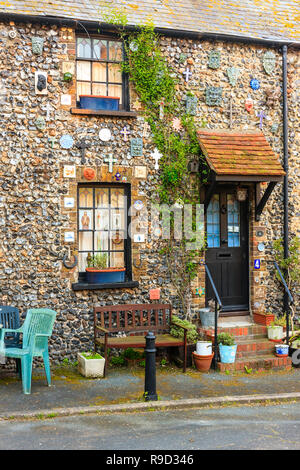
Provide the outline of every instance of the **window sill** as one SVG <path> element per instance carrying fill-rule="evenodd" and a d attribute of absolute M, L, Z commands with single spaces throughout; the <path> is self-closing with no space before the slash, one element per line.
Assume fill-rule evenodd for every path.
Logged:
<path fill-rule="evenodd" d="M 72 288 L 74 291 L 91 290 L 115 289 L 130 288 L 139 287 L 139 282 L 137 281 L 126 281 L 124 282 L 117 283 L 95 284 L 91 284 L 83 282 L 74 283 L 72 284 Z"/>
<path fill-rule="evenodd" d="M 70 110 L 71 114 L 76 115 L 81 115 L 102 116 L 123 117 L 129 117 L 136 118 L 138 115 L 138 113 L 134 111 L 125 111 L 121 110 L 117 111 L 109 110 L 97 110 L 87 109 L 75 108 L 71 108 Z"/>

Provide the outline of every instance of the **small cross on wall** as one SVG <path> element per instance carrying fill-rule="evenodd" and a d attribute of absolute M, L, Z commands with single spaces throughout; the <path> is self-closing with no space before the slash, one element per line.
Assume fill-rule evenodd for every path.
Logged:
<path fill-rule="evenodd" d="M 114 159 L 112 154 L 108 154 L 110 155 L 103 160 L 105 161 L 103 162 L 108 163 L 109 167 L 109 172 L 112 173 L 113 171 L 113 164 L 117 162 L 117 160 L 115 157 Z"/>
<path fill-rule="evenodd" d="M 125 125 L 123 129 L 121 132 L 122 135 L 123 133 L 123 137 L 124 141 L 127 141 L 128 139 L 127 137 L 130 133 L 129 129 L 128 131 L 126 126 Z"/>
<path fill-rule="evenodd" d="M 237 113 L 238 111 L 233 109 L 233 99 L 231 95 L 229 102 L 229 106 L 228 109 L 224 110 L 229 116 L 229 128 L 231 129 L 233 126 L 233 114 Z"/>
<path fill-rule="evenodd" d="M 259 117 L 260 121 L 259 122 L 259 128 L 262 129 L 263 125 L 263 119 L 267 117 L 265 113 L 263 111 L 259 111 L 261 112 L 256 116 Z"/>
<path fill-rule="evenodd" d="M 81 163 L 84 164 L 85 164 L 85 151 L 91 146 L 83 139 L 78 143 L 77 142 L 76 147 L 81 150 Z"/>
<path fill-rule="evenodd" d="M 155 169 L 158 170 L 159 168 L 159 163 L 158 163 L 162 156 L 162 154 L 157 150 L 159 149 L 155 148 L 154 152 L 151 153 L 152 158 L 155 160 Z"/>
<path fill-rule="evenodd" d="M 188 66 L 186 70 L 185 71 L 184 73 L 183 71 L 183 75 L 185 75 L 185 81 L 188 82 L 192 75 L 192 73 L 189 68 Z"/>

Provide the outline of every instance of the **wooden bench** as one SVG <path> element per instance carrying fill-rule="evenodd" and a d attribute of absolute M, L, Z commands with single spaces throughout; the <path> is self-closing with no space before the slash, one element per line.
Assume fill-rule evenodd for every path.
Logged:
<path fill-rule="evenodd" d="M 172 306 L 168 304 L 125 304 L 123 305 L 118 305 L 94 308 L 94 347 L 96 352 L 98 347 L 104 348 L 105 364 L 104 376 L 105 375 L 107 366 L 107 352 L 108 348 L 126 349 L 129 348 L 145 348 L 145 337 L 148 332 L 152 330 L 156 337 L 155 343 L 156 347 L 173 347 L 184 346 L 184 351 L 183 372 L 186 372 L 187 348 L 187 328 L 177 325 L 172 318 Z M 173 337 L 169 333 L 171 324 L 179 326 L 184 329 L 184 335 L 183 339 Z M 119 336 L 124 333 L 127 336 Z"/>

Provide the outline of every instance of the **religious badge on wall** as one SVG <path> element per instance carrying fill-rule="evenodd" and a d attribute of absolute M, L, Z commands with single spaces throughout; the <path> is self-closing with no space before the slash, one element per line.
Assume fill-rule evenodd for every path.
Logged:
<path fill-rule="evenodd" d="M 135 178 L 144 179 L 146 179 L 147 175 L 147 167 L 145 166 L 135 166 L 134 169 L 134 174 Z"/>
<path fill-rule="evenodd" d="M 212 50 L 209 55 L 208 67 L 214 69 L 216 69 L 220 67 L 220 61 L 221 55 L 220 51 L 214 50 Z"/>
<path fill-rule="evenodd" d="M 46 95 L 47 93 L 47 74 L 46 72 L 38 71 L 36 72 L 35 73 L 35 93 L 41 95 Z"/>
<path fill-rule="evenodd" d="M 63 169 L 63 176 L 66 178 L 75 178 L 76 176 L 76 169 L 75 165 L 65 165 Z"/>
<path fill-rule="evenodd" d="M 275 68 L 276 62 L 276 58 L 275 54 L 271 51 L 267 51 L 264 55 L 262 60 L 263 66 L 267 74 L 270 75 L 272 74 Z"/>
<path fill-rule="evenodd" d="M 37 117 L 37 118 L 35 122 L 36 128 L 41 131 L 43 131 L 45 129 L 46 125 L 45 119 L 41 116 Z"/>
<path fill-rule="evenodd" d="M 73 145 L 74 141 L 71 135 L 68 134 L 64 134 L 66 135 L 61 136 L 60 141 L 60 146 L 64 149 L 70 149 Z"/>
<path fill-rule="evenodd" d="M 72 102 L 72 98 L 71 95 L 67 95 L 68 94 L 64 95 L 61 95 L 60 100 L 60 104 L 63 106 L 71 106 Z"/>
<path fill-rule="evenodd" d="M 227 69 L 227 73 L 229 81 L 229 83 L 233 86 L 235 86 L 237 81 L 240 74 L 240 69 L 235 67 L 231 67 Z"/>
<path fill-rule="evenodd" d="M 246 108 L 247 112 L 252 113 L 254 105 L 254 103 L 252 99 L 251 98 L 247 98 L 245 101 L 245 110 Z"/>
<path fill-rule="evenodd" d="M 139 156 L 143 156 L 143 139 L 141 138 L 132 138 L 130 141 L 130 148 L 131 156 L 134 157 Z"/>
<path fill-rule="evenodd" d="M 250 87 L 254 90 L 256 91 L 257 90 L 260 88 L 260 82 L 256 79 L 251 79 L 250 82 Z"/>
<path fill-rule="evenodd" d="M 43 51 L 44 43 L 44 39 L 40 37 L 32 37 L 31 41 L 32 43 L 32 52 L 37 55 L 41 55 Z"/>
<path fill-rule="evenodd" d="M 222 102 L 222 91 L 223 91 L 222 87 L 218 87 L 208 86 L 206 89 L 206 104 L 209 106 L 220 106 Z"/>
<path fill-rule="evenodd" d="M 94 180 L 96 177 L 96 171 L 92 168 L 84 168 L 83 173 L 84 178 L 89 181 Z"/>
<path fill-rule="evenodd" d="M 266 103 L 269 107 L 273 107 L 279 102 L 281 95 L 281 90 L 280 86 L 276 87 L 268 87 L 266 90 Z"/>
<path fill-rule="evenodd" d="M 194 115 L 198 114 L 197 113 L 197 109 L 198 99 L 196 96 L 187 95 L 186 100 L 186 110 L 187 114 Z"/>
<path fill-rule="evenodd" d="M 74 208 L 75 201 L 73 197 L 65 197 L 64 200 L 64 207 L 67 208 Z"/>
<path fill-rule="evenodd" d="M 111 138 L 111 132 L 108 128 L 104 128 L 99 131 L 99 136 L 100 140 L 104 142 L 108 142 Z"/>
<path fill-rule="evenodd" d="M 74 243 L 75 239 L 75 233 L 73 232 L 65 232 L 64 235 L 64 241 L 68 243 Z"/>

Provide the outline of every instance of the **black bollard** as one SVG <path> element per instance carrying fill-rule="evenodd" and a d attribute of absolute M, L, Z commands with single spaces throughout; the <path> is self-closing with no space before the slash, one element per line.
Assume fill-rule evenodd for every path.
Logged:
<path fill-rule="evenodd" d="M 145 352 L 145 378 L 144 397 L 146 401 L 157 401 L 158 399 L 156 391 L 156 369 L 155 358 L 156 354 L 155 341 L 156 338 L 153 332 L 148 332 L 147 336 L 145 337 L 146 341 Z"/>

